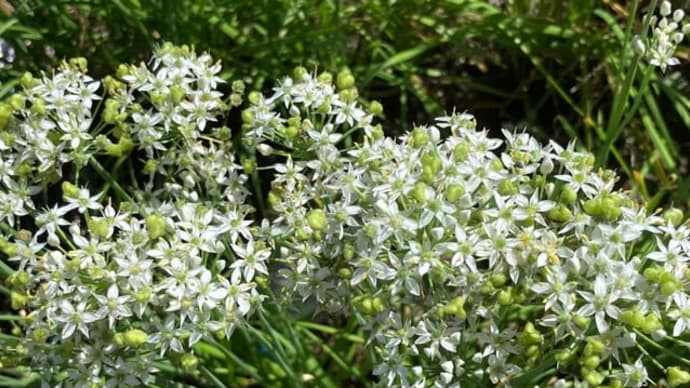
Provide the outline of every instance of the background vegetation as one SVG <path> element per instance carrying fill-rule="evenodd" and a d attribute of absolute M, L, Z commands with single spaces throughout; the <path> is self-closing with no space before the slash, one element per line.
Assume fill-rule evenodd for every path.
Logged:
<path fill-rule="evenodd" d="M 473 113 L 482 127 L 526 128 L 544 142 L 551 138 L 562 144 L 572 140 L 597 155 L 598 165 L 615 168 L 625 181 L 619 183 L 647 203 L 650 210 L 671 204 L 686 209 L 690 199 L 690 176 L 687 172 L 690 143 L 690 89 L 683 75 L 689 72 L 687 45 L 676 54 L 682 63 L 664 73 L 631 74 L 622 62 L 631 60 L 622 54 L 636 31 L 640 31 L 648 2 L 577 0 L 567 2 L 544 0 L 483 1 L 469 0 L 235 0 L 149 0 L 0 0 L 0 36 L 16 51 L 16 60 L 0 69 L 0 98 L 10 93 L 24 71 L 47 71 L 65 57 L 85 56 L 89 61 L 90 74 L 99 77 L 113 72 L 120 63 L 145 61 L 152 48 L 164 41 L 194 45 L 198 51 L 207 50 L 224 65 L 222 77 L 227 80 L 243 79 L 251 90 L 271 89 L 271 81 L 291 72 L 296 65 L 336 72 L 347 66 L 356 77 L 361 97 L 383 102 L 385 128 L 405 129 L 454 109 Z M 342 334 L 331 326 L 298 321 L 284 322 L 261 318 L 269 333 L 285 333 L 285 337 L 267 339 L 290 365 L 279 366 L 261 343 L 249 336 L 237 336 L 236 348 L 241 356 L 225 355 L 239 369 L 238 376 L 251 376 L 282 381 L 288 370 L 310 374 L 331 386 L 366 380 L 362 338 L 352 333 Z M 687 7 L 687 2 L 674 2 L 675 7 Z"/>

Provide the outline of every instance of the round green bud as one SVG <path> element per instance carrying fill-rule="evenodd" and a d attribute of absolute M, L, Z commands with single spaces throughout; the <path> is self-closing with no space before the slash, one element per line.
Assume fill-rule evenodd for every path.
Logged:
<path fill-rule="evenodd" d="M 261 93 L 260 93 L 256 91 L 253 91 L 249 93 L 248 97 L 248 101 L 253 105 L 257 105 L 261 99 Z"/>
<path fill-rule="evenodd" d="M 338 269 L 337 273 L 340 278 L 348 280 L 351 279 L 352 274 L 352 270 L 348 268 L 344 267 Z"/>
<path fill-rule="evenodd" d="M 323 84 L 331 84 L 333 80 L 333 77 L 331 73 L 329 72 L 324 72 L 320 74 L 319 75 L 317 79 L 318 81 L 319 82 Z"/>
<path fill-rule="evenodd" d="M 355 79 L 349 70 L 344 70 L 337 74 L 336 85 L 339 90 L 344 90 L 353 88 L 355 84 Z"/>
<path fill-rule="evenodd" d="M 328 225 L 328 219 L 326 213 L 321 209 L 311 209 L 307 214 L 306 219 L 307 217 L 307 222 L 312 229 L 316 231 L 323 231 L 327 229 Z"/>
<path fill-rule="evenodd" d="M 675 226 L 679 226 L 683 221 L 684 217 L 683 211 L 679 209 L 674 207 L 674 208 L 667 209 L 663 214 L 663 217 L 666 222 L 671 224 Z"/>
<path fill-rule="evenodd" d="M 368 112 L 373 115 L 378 116 L 383 114 L 383 108 L 382 104 L 378 101 L 373 100 L 370 104 L 368 108 Z"/>
<path fill-rule="evenodd" d="M 678 286 L 676 281 L 662 281 L 659 286 L 659 288 L 661 292 L 664 296 L 670 296 L 674 294 L 678 289 Z"/>
<path fill-rule="evenodd" d="M 591 355 L 582 360 L 582 365 L 587 368 L 590 369 L 594 369 L 598 367 L 601 361 L 599 356 L 595 355 Z"/>
<path fill-rule="evenodd" d="M 252 123 L 254 120 L 254 115 L 253 111 L 249 108 L 242 110 L 241 116 L 242 122 L 247 123 Z"/>
<path fill-rule="evenodd" d="M 564 186 L 564 187 L 560 195 L 559 201 L 563 204 L 568 205 L 575 203 L 577 200 L 577 194 L 572 188 L 568 186 Z"/>
<path fill-rule="evenodd" d="M 304 76 L 309 73 L 308 72 L 305 67 L 299 66 L 293 70 L 293 77 L 296 82 L 301 82 L 304 80 Z"/>
<path fill-rule="evenodd" d="M 508 180 L 502 180 L 499 184 L 497 188 L 498 193 L 505 196 L 511 196 L 517 194 L 518 190 L 518 188 L 512 181 Z"/>
<path fill-rule="evenodd" d="M 371 137 L 374 140 L 378 140 L 383 138 L 384 136 L 384 132 L 382 127 L 379 123 L 372 128 Z"/>
<path fill-rule="evenodd" d="M 493 274 L 490 278 L 490 282 L 491 282 L 493 286 L 499 288 L 505 285 L 507 281 L 507 277 L 505 274 L 501 273 L 496 273 L 498 274 Z M 531 322 L 527 324 L 531 325 Z"/>
<path fill-rule="evenodd" d="M 9 122 L 9 121 L 12 116 L 14 110 L 12 106 L 10 104 L 4 103 L 0 103 L 0 130 L 5 128 Z"/>
<path fill-rule="evenodd" d="M 497 298 L 497 302 L 501 305 L 508 305 L 512 303 L 513 302 L 512 291 L 510 288 L 506 288 L 508 289 L 503 289 L 498 293 Z"/>
<path fill-rule="evenodd" d="M 577 327 L 583 330 L 586 330 L 589 326 L 591 322 L 591 318 L 586 317 L 578 315 L 574 315 L 573 321 Z"/>

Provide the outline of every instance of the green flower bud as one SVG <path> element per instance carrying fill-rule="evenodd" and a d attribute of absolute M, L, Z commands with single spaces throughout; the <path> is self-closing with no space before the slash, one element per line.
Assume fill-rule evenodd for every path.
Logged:
<path fill-rule="evenodd" d="M 88 62 L 86 58 L 82 57 L 80 57 L 70 58 L 69 63 L 70 65 L 80 70 L 85 72 L 87 70 L 88 66 Z"/>
<path fill-rule="evenodd" d="M 73 199 L 78 197 L 79 195 L 79 188 L 71 183 L 67 181 L 63 181 L 61 185 L 62 190 L 64 198 L 69 198 Z"/>
<path fill-rule="evenodd" d="M 126 76 L 130 74 L 131 74 L 131 70 L 134 70 L 131 67 L 124 64 L 120 64 L 117 69 L 116 72 L 116 76 L 121 79 Z"/>
<path fill-rule="evenodd" d="M 336 85 L 339 90 L 344 90 L 353 88 L 355 84 L 355 79 L 349 70 L 344 70 L 337 74 Z"/>
<path fill-rule="evenodd" d="M 644 333 L 650 334 L 657 331 L 662 329 L 663 325 L 660 318 L 658 314 L 654 313 L 648 313 L 641 321 L 639 327 Z"/>
<path fill-rule="evenodd" d="M 683 211 L 677 208 L 669 208 L 671 209 L 667 209 L 663 214 L 663 217 L 666 222 L 676 226 L 680 225 L 683 221 L 684 217 Z"/>
<path fill-rule="evenodd" d="M 343 247 L 343 256 L 346 261 L 351 261 L 355 256 L 356 251 L 354 246 L 346 243 Z"/>
<path fill-rule="evenodd" d="M 9 102 L 10 104 L 14 110 L 20 110 L 24 108 L 25 102 L 26 100 L 24 96 L 20 94 L 16 93 L 11 96 L 10 95 Z"/>
<path fill-rule="evenodd" d="M 4 103 L 0 103 L 0 130 L 4 129 L 7 125 L 13 113 L 13 108 L 10 104 Z"/>
<path fill-rule="evenodd" d="M 150 175 L 154 174 L 157 168 L 159 163 L 154 159 L 150 159 L 145 162 L 143 169 L 143 172 L 148 175 Z"/>
<path fill-rule="evenodd" d="M 575 203 L 577 200 L 577 194 L 572 188 L 568 186 L 564 186 L 559 199 L 562 204 L 569 205 Z"/>
<path fill-rule="evenodd" d="M 333 80 L 333 77 L 331 73 L 329 72 L 324 72 L 320 74 L 319 73 L 318 79 L 317 77 L 318 82 L 325 84 L 331 84 Z"/>
<path fill-rule="evenodd" d="M 421 203 L 425 203 L 427 199 L 426 196 L 426 192 L 427 186 L 426 184 L 422 182 L 418 182 L 415 186 L 411 193 L 413 198 L 419 202 Z"/>
<path fill-rule="evenodd" d="M 510 288 L 506 288 L 508 289 L 503 289 L 498 293 L 497 298 L 497 302 L 501 305 L 508 305 L 512 303 L 513 301 L 512 293 L 512 289 Z"/>
<path fill-rule="evenodd" d="M 501 273 L 496 273 L 498 274 L 493 274 L 490 278 L 490 282 L 491 282 L 493 286 L 498 288 L 502 287 L 506 284 L 507 280 L 507 276 L 505 274 Z M 527 324 L 531 325 L 531 322 Z"/>
<path fill-rule="evenodd" d="M 511 196 L 517 194 L 518 190 L 518 188 L 512 181 L 508 180 L 502 180 L 499 184 L 497 188 L 498 193 L 505 196 Z"/>
<path fill-rule="evenodd" d="M 136 301 L 140 303 L 144 303 L 148 301 L 149 300 L 152 293 L 152 290 L 148 287 L 143 287 L 143 288 L 136 290 L 132 295 Z"/>
<path fill-rule="evenodd" d="M 670 387 L 676 387 L 685 384 L 690 383 L 690 373 L 678 367 L 670 367 L 667 371 L 667 379 Z"/>
<path fill-rule="evenodd" d="M 19 292 L 12 291 L 11 294 L 11 305 L 12 309 L 17 310 L 26 307 L 29 301 L 29 297 L 26 295 L 18 293 Z"/>
<path fill-rule="evenodd" d="M 572 213 L 565 205 L 559 204 L 548 211 L 546 215 L 548 219 L 558 222 L 566 222 L 572 219 L 573 216 Z"/>
<path fill-rule="evenodd" d="M 469 155 L 470 151 L 471 151 L 470 146 L 468 143 L 463 141 L 463 142 L 458 143 L 455 147 L 453 151 L 453 157 L 455 162 L 462 162 L 466 161 Z"/>
<path fill-rule="evenodd" d="M 40 327 L 34 330 L 33 330 L 31 334 L 31 338 L 35 341 L 42 343 L 46 341 L 50 333 L 47 329 L 41 328 Z"/>
<path fill-rule="evenodd" d="M 241 114 L 241 118 L 243 123 L 252 123 L 254 120 L 254 114 L 250 108 L 246 108 L 248 109 L 244 109 Z"/>
<path fill-rule="evenodd" d="M 644 268 L 643 275 L 649 282 L 656 283 L 658 282 L 663 271 L 659 268 L 655 266 L 652 267 Z"/>
<path fill-rule="evenodd" d="M 313 230 L 318 231 L 323 231 L 327 229 L 328 225 L 328 219 L 326 213 L 321 209 L 311 209 L 307 214 L 306 218 L 309 225 Z"/>
<path fill-rule="evenodd" d="M 592 386 L 600 386 L 604 380 L 604 376 L 600 373 L 594 370 L 590 370 L 585 368 L 583 368 L 583 376 L 587 382 L 588 383 Z"/>
<path fill-rule="evenodd" d="M 601 341 L 595 337 L 588 337 L 587 339 L 587 343 L 591 345 L 593 350 L 594 354 L 601 354 L 606 350 L 607 346 Z"/>
<path fill-rule="evenodd" d="M 371 138 L 374 140 L 378 140 L 383 138 L 384 136 L 384 132 L 382 127 L 379 123 L 372 128 Z"/>
<path fill-rule="evenodd" d="M 164 218 L 158 214 L 154 213 L 147 216 L 145 220 L 146 227 L 150 237 L 153 241 L 157 239 L 165 234 L 165 229 L 166 225 L 165 218 Z"/>
<path fill-rule="evenodd" d="M 532 322 L 527 322 L 523 331 L 520 335 L 519 340 L 520 343 L 525 346 L 532 345 L 540 344 L 543 338 L 541 334 L 537 331 Z"/>
<path fill-rule="evenodd" d="M 586 317 L 577 315 L 575 315 L 573 319 L 573 321 L 577 327 L 583 330 L 586 330 L 589 326 L 591 322 L 591 318 Z"/>
<path fill-rule="evenodd" d="M 137 348 L 144 344 L 148 339 L 148 334 L 142 330 L 138 329 L 130 329 L 124 333 L 124 343 L 128 346 L 133 348 Z"/>
<path fill-rule="evenodd" d="M 429 143 L 430 139 L 429 135 L 426 129 L 421 127 L 415 127 L 412 132 L 412 139 L 413 141 L 412 146 L 416 148 L 420 148 L 424 146 Z"/>
<path fill-rule="evenodd" d="M 304 76 L 309 73 L 308 72 L 304 67 L 301 66 L 297 67 L 293 70 L 293 77 L 296 82 L 301 82 L 304 80 Z"/>
<path fill-rule="evenodd" d="M 8 281 L 11 286 L 15 288 L 22 288 L 29 284 L 31 278 L 29 274 L 25 271 L 15 271 L 9 276 Z M 0 243 L 0 250 L 3 245 Z"/>
<path fill-rule="evenodd" d="M 245 89 L 245 85 L 243 81 L 239 80 L 235 80 L 234 82 L 233 80 L 231 87 L 233 92 L 241 94 L 244 93 Z"/>
<path fill-rule="evenodd" d="M 670 296 L 676 292 L 679 288 L 677 282 L 678 281 L 662 281 L 659 286 L 659 288 L 661 292 L 664 296 Z"/>
<path fill-rule="evenodd" d="M 591 355 L 582 360 L 582 365 L 587 368 L 590 369 L 594 369 L 598 367 L 601 361 L 599 356 L 595 355 Z"/>
<path fill-rule="evenodd" d="M 382 104 L 378 101 L 373 100 L 370 104 L 368 108 L 368 112 L 374 116 L 378 116 L 383 114 L 383 108 Z"/>
<path fill-rule="evenodd" d="M 249 93 L 248 97 L 248 101 L 253 105 L 257 105 L 261 99 L 262 96 L 261 93 L 260 93 L 256 91 L 253 91 Z"/>
<path fill-rule="evenodd" d="M 532 359 L 536 359 L 540 354 L 540 345 L 535 344 L 527 347 L 525 354 L 528 358 Z"/>
<path fill-rule="evenodd" d="M 347 280 L 351 279 L 352 274 L 352 270 L 348 268 L 344 267 L 338 269 L 337 273 L 340 278 Z"/>
<path fill-rule="evenodd" d="M 271 208 L 275 208 L 282 202 L 280 194 L 276 189 L 272 189 L 268 194 L 267 197 L 267 202 Z"/>
<path fill-rule="evenodd" d="M 199 364 L 199 359 L 193 354 L 189 353 L 185 353 L 180 359 L 180 364 L 183 370 L 188 373 L 195 371 Z"/>
<path fill-rule="evenodd" d="M 177 103 L 181 102 L 185 97 L 186 96 L 186 92 L 184 88 L 178 85 L 173 85 L 170 89 L 170 95 L 171 95 L 174 102 Z"/>
<path fill-rule="evenodd" d="M 356 100 L 358 96 L 356 89 L 344 89 L 346 90 L 342 90 L 338 93 L 340 97 L 343 101 L 348 103 Z"/>
<path fill-rule="evenodd" d="M 35 79 L 31 73 L 29 72 L 25 72 L 20 79 L 20 83 L 24 88 L 28 89 L 33 87 L 39 84 L 39 81 Z"/>
<path fill-rule="evenodd" d="M 568 350 L 563 350 L 558 352 L 557 352 L 554 357 L 554 358 L 558 363 L 567 365 L 568 364 L 572 361 L 574 357 L 574 353 Z"/>
<path fill-rule="evenodd" d="M 125 341 L 124 334 L 122 333 L 115 333 L 113 336 L 113 342 L 119 347 L 124 347 L 125 345 Z"/>
<path fill-rule="evenodd" d="M 242 168 L 243 168 L 245 173 L 247 174 L 251 174 L 255 172 L 256 170 L 256 163 L 255 159 L 251 158 L 243 158 L 243 160 L 241 160 Z"/>
<path fill-rule="evenodd" d="M 465 193 L 465 190 L 463 185 L 459 184 L 450 184 L 446 189 L 445 193 L 447 201 L 451 202 L 451 203 L 455 202 L 461 198 Z"/>

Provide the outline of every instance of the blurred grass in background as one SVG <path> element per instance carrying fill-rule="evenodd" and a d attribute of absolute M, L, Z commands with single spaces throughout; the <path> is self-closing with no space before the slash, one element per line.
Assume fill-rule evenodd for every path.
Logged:
<path fill-rule="evenodd" d="M 165 40 L 207 50 L 224 63 L 224 79 L 244 79 L 255 89 L 270 87 L 271 83 L 298 65 L 332 71 L 348 66 L 357 78 L 362 96 L 384 102 L 388 130 L 409 128 L 412 123 L 429 123 L 433 117 L 454 109 L 472 111 L 484 127 L 526 128 L 544 141 L 552 138 L 563 144 L 572 139 L 598 155 L 600 164 L 618 169 L 627 180 L 621 184 L 636 190 L 652 209 L 661 204 L 688 205 L 687 149 L 690 145 L 690 104 L 687 81 L 681 74 L 688 71 L 686 50 L 678 54 L 684 64 L 664 74 L 657 73 L 649 79 L 649 93 L 634 107 L 633 100 L 640 82 L 633 80 L 621 107 L 632 116 L 610 121 L 615 94 L 620 94 L 626 72 L 620 56 L 631 38 L 627 25 L 639 31 L 647 3 L 641 1 L 635 17 L 630 17 L 633 2 L 582 0 L 559 2 L 544 0 L 485 1 L 463 0 L 360 0 L 240 0 L 236 1 L 42 0 L 0 0 L 0 35 L 17 50 L 14 66 L 0 70 L 0 80 L 10 81 L 26 70 L 49 69 L 65 57 L 86 56 L 93 74 L 100 77 L 113 71 L 119 63 L 145 60 L 152 47 Z M 1 93 L 10 91 L 7 83 Z"/>

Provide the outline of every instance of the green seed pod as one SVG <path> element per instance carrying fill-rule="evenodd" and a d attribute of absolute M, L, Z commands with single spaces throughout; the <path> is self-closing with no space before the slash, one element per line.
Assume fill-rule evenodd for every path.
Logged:
<path fill-rule="evenodd" d="M 138 329 L 131 329 L 123 333 L 124 344 L 133 348 L 137 348 L 144 344 L 148 339 L 148 334 L 142 330 Z"/>
<path fill-rule="evenodd" d="M 548 219 L 558 222 L 565 222 L 570 221 L 573 217 L 572 213 L 565 205 L 559 204 L 548 211 L 546 215 Z"/>
<path fill-rule="evenodd" d="M 147 216 L 145 220 L 146 228 L 149 234 L 149 236 L 153 241 L 164 235 L 166 226 L 165 218 L 158 214 L 154 213 Z"/>
<path fill-rule="evenodd" d="M 415 127 L 412 132 L 412 138 L 413 142 L 412 146 L 416 148 L 420 148 L 424 146 L 429 143 L 430 139 L 429 135 L 425 128 L 419 127 Z"/>
<path fill-rule="evenodd" d="M 667 379 L 670 387 L 677 387 L 684 384 L 690 383 L 690 373 L 684 370 L 679 367 L 674 366 L 667 369 Z"/>

